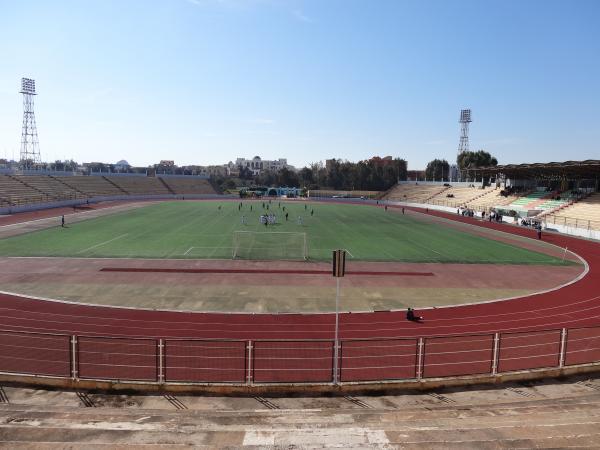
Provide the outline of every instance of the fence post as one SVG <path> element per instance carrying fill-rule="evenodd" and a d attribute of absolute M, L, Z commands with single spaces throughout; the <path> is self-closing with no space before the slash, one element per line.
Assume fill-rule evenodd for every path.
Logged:
<path fill-rule="evenodd" d="M 424 338 L 420 337 L 418 340 L 418 350 L 417 367 L 417 371 L 416 376 L 417 380 L 421 380 L 423 375 L 423 359 L 424 353 L 423 355 L 424 345 Z"/>
<path fill-rule="evenodd" d="M 165 382 L 164 369 L 164 339 L 160 338 L 158 341 L 158 382 L 161 383 L 161 384 Z"/>
<path fill-rule="evenodd" d="M 76 380 L 78 377 L 78 373 L 77 366 L 78 362 L 77 357 L 77 337 L 76 335 L 72 335 L 70 340 L 71 346 L 70 352 L 71 354 L 71 375 L 73 380 Z"/>
<path fill-rule="evenodd" d="M 247 343 L 247 367 L 246 384 L 248 385 L 252 385 L 252 351 L 253 347 L 252 342 L 250 339 Z"/>
<path fill-rule="evenodd" d="M 560 352 L 559 357 L 559 366 L 560 368 L 564 367 L 565 357 L 566 345 L 567 329 L 562 327 L 561 334 Z"/>
<path fill-rule="evenodd" d="M 498 367 L 499 345 L 499 333 L 495 333 L 494 336 L 493 346 L 492 365 L 492 375 L 496 375 L 497 373 Z"/>

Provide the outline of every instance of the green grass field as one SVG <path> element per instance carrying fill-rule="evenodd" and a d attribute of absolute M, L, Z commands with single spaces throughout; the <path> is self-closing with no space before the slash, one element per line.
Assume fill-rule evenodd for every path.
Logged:
<path fill-rule="evenodd" d="M 269 209 L 277 215 L 279 224 L 266 227 L 258 222 L 263 210 L 261 202 L 252 202 L 254 211 L 250 211 L 250 202 L 245 202 L 240 212 L 237 202 L 165 202 L 129 211 L 71 224 L 66 228 L 56 227 L 0 240 L 0 256 L 118 257 L 210 259 L 228 259 L 232 257 L 234 231 L 306 233 L 309 260 L 330 261 L 332 248 L 347 248 L 354 260 L 373 261 L 488 263 L 521 264 L 569 264 L 554 257 L 497 241 L 476 236 L 437 224 L 419 220 L 418 215 L 405 215 L 365 205 L 309 204 L 298 202 L 272 202 Z M 268 236 L 272 245 L 281 248 L 297 246 L 284 233 Z M 269 255 L 256 248 L 256 260 Z M 283 206 L 289 213 L 289 221 L 285 222 Z M 303 223 L 298 224 L 297 217 L 302 215 Z M 241 224 L 242 213 L 248 222 Z M 250 238 L 248 245 L 253 245 Z"/>

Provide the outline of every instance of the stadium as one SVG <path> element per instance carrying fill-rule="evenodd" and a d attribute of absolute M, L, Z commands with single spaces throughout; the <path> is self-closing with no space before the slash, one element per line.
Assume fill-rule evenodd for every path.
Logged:
<path fill-rule="evenodd" d="M 346 198 L 291 199 L 276 197 L 250 200 L 217 194 L 207 180 L 181 178 L 78 176 L 59 178 L 49 175 L 2 175 L 3 197 L 10 209 L 35 209 L 3 217 L 0 251 L 3 266 L 2 377 L 66 387 L 108 387 L 112 389 L 211 390 L 215 392 L 340 389 L 345 391 L 484 382 L 579 373 L 594 369 L 600 358 L 600 332 L 596 311 L 598 300 L 598 243 L 552 230 L 556 220 L 571 223 L 569 210 L 579 211 L 574 219 L 587 225 L 582 231 L 595 234 L 598 197 L 591 189 L 578 199 L 551 200 L 547 188 L 528 189 L 525 194 L 502 197 L 501 188 L 444 183 L 402 182 L 376 199 Z M 473 217 L 460 211 L 500 210 L 538 204 L 545 213 L 543 239 L 537 239 L 535 229 L 477 213 Z M 335 281 L 331 274 L 331 252 L 338 247 L 347 251 L 347 272 L 341 283 L 337 365 L 335 359 Z M 404 313 L 409 305 L 425 318 L 420 323 L 407 321 Z M 572 162 L 544 168 L 562 176 L 572 170 Z M 586 179 L 598 174 L 599 161 L 577 164 L 587 168 Z M 39 193 L 63 206 L 39 202 Z M 269 210 L 275 219 L 270 225 L 261 220 Z M 439 199 L 452 199 L 444 206 Z"/>
<path fill-rule="evenodd" d="M 57 2 L 4 2 L 0 8 L 0 303 L 0 449 L 20 450 L 323 449 L 475 450 L 600 447 L 600 102 L 598 53 L 600 4 L 594 1 L 520 2 L 212 0 Z"/>

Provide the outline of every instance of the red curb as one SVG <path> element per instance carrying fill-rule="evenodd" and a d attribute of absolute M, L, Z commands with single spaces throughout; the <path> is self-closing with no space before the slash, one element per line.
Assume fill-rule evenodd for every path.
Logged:
<path fill-rule="evenodd" d="M 212 274 L 288 274 L 313 275 L 332 275 L 331 271 L 325 270 L 278 269 L 194 269 L 154 268 L 129 268 L 107 267 L 99 269 L 102 272 L 119 272 L 142 273 L 188 273 L 201 274 L 205 273 Z M 393 272 L 371 271 L 346 271 L 346 275 L 371 276 L 435 276 L 430 272 Z"/>

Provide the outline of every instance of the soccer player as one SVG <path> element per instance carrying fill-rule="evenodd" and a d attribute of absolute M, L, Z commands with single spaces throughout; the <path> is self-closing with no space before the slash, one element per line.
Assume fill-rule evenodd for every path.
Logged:
<path fill-rule="evenodd" d="M 288 217 L 289 213 L 287 211 L 285 214 L 285 220 L 288 221 Z"/>
<path fill-rule="evenodd" d="M 242 215 L 241 218 L 241 223 L 242 225 L 246 225 L 246 219 L 245 215 Z"/>
<path fill-rule="evenodd" d="M 303 220 L 301 216 L 298 216 L 297 220 L 297 224 L 299 225 L 303 225 Z"/>
<path fill-rule="evenodd" d="M 65 227 L 65 217 L 63 214 L 61 217 L 61 227 Z"/>
<path fill-rule="evenodd" d="M 311 209 L 311 216 L 315 215 L 314 214 L 314 209 Z"/>

